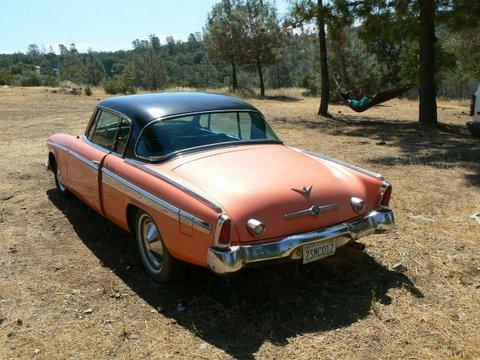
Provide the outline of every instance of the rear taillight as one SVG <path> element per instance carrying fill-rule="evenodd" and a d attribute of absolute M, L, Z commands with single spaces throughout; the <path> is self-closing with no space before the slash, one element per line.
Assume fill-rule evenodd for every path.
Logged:
<path fill-rule="evenodd" d="M 476 99 L 476 95 L 472 95 L 472 97 L 470 107 L 470 114 L 468 115 L 473 116 L 474 116 L 475 107 Z"/>
<path fill-rule="evenodd" d="M 385 206 L 389 206 L 389 203 L 391 198 L 392 190 L 392 186 L 390 185 L 386 185 L 385 189 L 381 198 L 380 205 Z"/>
<path fill-rule="evenodd" d="M 221 214 L 218 219 L 214 235 L 214 247 L 223 248 L 227 248 L 230 244 L 231 220 L 226 214 Z"/>
<path fill-rule="evenodd" d="M 227 219 L 229 220 L 224 221 L 219 235 L 218 242 L 225 245 L 229 244 L 230 240 L 230 234 L 231 224 L 231 220 Z"/>

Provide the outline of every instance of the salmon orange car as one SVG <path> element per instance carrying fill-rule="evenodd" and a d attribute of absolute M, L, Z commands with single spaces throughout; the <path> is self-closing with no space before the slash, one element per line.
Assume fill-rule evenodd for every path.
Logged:
<path fill-rule="evenodd" d="M 309 262 L 334 254 L 337 248 L 373 233 L 388 233 L 394 226 L 394 215 L 389 206 L 391 187 L 381 175 L 322 155 L 289 147 L 280 141 L 259 110 L 243 100 L 223 94 L 193 93 L 160 93 L 115 97 L 101 101 L 94 112 L 84 134 L 78 137 L 62 134 L 49 136 L 47 168 L 54 173 L 57 190 L 64 195 L 72 193 L 105 217 L 135 235 L 143 264 L 150 275 L 160 281 L 167 281 L 172 275 L 174 262 L 178 260 L 207 267 L 219 274 L 233 273 L 251 265 L 288 259 Z"/>

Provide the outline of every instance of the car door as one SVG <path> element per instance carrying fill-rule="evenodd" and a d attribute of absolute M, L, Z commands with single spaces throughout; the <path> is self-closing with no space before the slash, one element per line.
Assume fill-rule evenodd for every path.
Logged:
<path fill-rule="evenodd" d="M 119 182 L 111 177 L 119 177 L 124 179 L 128 178 L 125 167 L 129 167 L 125 163 L 124 159 L 126 147 L 131 135 L 131 123 L 129 119 L 123 118 L 121 123 L 118 129 L 112 152 L 105 157 L 102 164 L 101 187 L 100 193 L 103 212 L 105 216 L 115 223 L 125 228 L 128 228 L 126 221 L 124 209 L 126 209 L 130 199 L 123 191 L 118 189 Z"/>
<path fill-rule="evenodd" d="M 98 212 L 103 213 L 100 198 L 99 175 L 99 171 L 105 158 L 112 150 L 119 125 L 122 119 L 120 115 L 105 109 L 98 109 L 97 113 L 85 135 L 73 142 L 71 149 L 72 158 L 68 170 L 74 192 L 85 202 Z"/>

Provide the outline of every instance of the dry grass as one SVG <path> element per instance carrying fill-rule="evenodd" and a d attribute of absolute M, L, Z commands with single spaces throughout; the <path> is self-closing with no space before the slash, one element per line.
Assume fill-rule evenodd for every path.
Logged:
<path fill-rule="evenodd" d="M 144 275 L 131 238 L 75 199 L 60 199 L 53 189 L 52 175 L 43 169 L 46 152 L 45 141 L 49 134 L 57 132 L 81 133 L 98 98 L 105 96 L 97 89 L 92 97 L 55 94 L 43 88 L 15 89 L 0 92 L 0 358 L 221 358 L 444 358 L 480 358 L 480 224 L 470 219 L 470 215 L 480 212 L 480 144 L 470 138 L 464 126 L 466 105 L 441 101 L 439 113 L 443 126 L 435 131 L 416 124 L 417 104 L 409 101 L 394 101 L 358 115 L 343 106 L 332 106 L 333 120 L 316 117 L 318 99 L 293 96 L 251 101 L 266 114 L 275 129 L 287 144 L 321 152 L 382 172 L 394 185 L 393 207 L 397 215 L 398 230 L 386 236 L 367 237 L 365 253 L 343 248 L 335 257 L 300 268 L 291 263 L 248 270 L 226 281 L 202 269 L 186 267 L 179 281 L 168 285 L 157 285 Z M 399 262 L 407 268 L 403 274 L 391 270 Z M 430 217 L 433 222 L 419 221 L 415 215 Z M 185 306 L 186 311 L 177 311 L 178 302 Z"/>

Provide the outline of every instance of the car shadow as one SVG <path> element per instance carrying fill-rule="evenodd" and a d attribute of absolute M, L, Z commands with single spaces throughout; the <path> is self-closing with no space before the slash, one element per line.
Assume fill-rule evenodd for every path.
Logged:
<path fill-rule="evenodd" d="M 348 326 L 371 313 L 375 302 L 388 305 L 392 300 L 388 293 L 391 288 L 404 288 L 417 298 L 424 296 L 405 275 L 391 271 L 364 252 L 348 248 L 340 248 L 335 256 L 302 267 L 293 262 L 249 269 L 229 278 L 218 277 L 204 268 L 184 265 L 180 269 L 180 275 L 170 284 L 157 284 L 148 277 L 143 269 L 132 236 L 101 216 L 77 199 L 60 197 L 55 189 L 49 189 L 47 194 L 51 202 L 64 214 L 83 243 L 96 255 L 103 265 L 109 268 L 127 285 L 153 308 L 205 341 L 237 358 L 252 358 L 265 341 L 280 345 L 286 345 L 289 338 L 308 333 L 319 333 Z"/>

